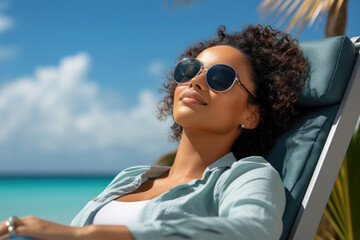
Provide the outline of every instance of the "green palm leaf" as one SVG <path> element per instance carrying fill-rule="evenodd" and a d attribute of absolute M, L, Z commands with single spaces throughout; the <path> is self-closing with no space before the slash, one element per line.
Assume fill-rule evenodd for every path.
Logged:
<path fill-rule="evenodd" d="M 166 166 L 172 166 L 173 162 L 174 162 L 177 151 L 178 150 L 174 150 L 161 156 L 155 161 L 157 163 L 155 164 Z"/>
<path fill-rule="evenodd" d="M 360 222 L 360 184 L 359 186 L 360 180 L 360 128 L 353 137 L 347 152 L 348 175 L 349 193 L 349 203 L 350 201 L 349 209 L 349 213 L 351 211 L 352 231 L 353 235 L 353 239 L 360 239 L 360 228 L 359 230 Z"/>

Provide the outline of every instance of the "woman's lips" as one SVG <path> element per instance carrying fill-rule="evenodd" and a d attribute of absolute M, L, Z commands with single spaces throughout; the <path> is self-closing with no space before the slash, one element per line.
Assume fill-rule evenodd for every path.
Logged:
<path fill-rule="evenodd" d="M 192 103 L 202 105 L 207 105 L 207 104 L 202 97 L 198 94 L 194 92 L 188 91 L 186 91 L 181 95 L 180 100 L 181 101 L 185 103 Z"/>

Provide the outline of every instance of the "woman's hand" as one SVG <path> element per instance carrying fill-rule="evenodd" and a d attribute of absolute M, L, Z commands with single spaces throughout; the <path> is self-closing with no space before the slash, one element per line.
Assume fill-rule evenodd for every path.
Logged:
<path fill-rule="evenodd" d="M 68 226 L 48 221 L 43 220 L 32 216 L 21 218 L 15 218 L 14 223 L 16 235 L 18 237 L 27 237 L 44 240 L 62 240 L 69 239 L 67 240 L 77 239 L 81 239 L 81 234 L 85 232 L 86 228 L 72 227 Z M 0 240 L 6 239 L 10 237 L 8 230 L 8 228 L 5 224 L 6 220 L 0 223 Z"/>

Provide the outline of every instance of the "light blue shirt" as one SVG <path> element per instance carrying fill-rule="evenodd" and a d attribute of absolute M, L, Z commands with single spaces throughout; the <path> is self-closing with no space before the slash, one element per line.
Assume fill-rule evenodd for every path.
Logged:
<path fill-rule="evenodd" d="M 153 199 L 142 209 L 138 217 L 137 223 L 126 225 L 136 240 L 177 240 L 190 239 L 203 240 L 219 239 L 240 240 L 279 239 L 282 232 L 282 217 L 285 206 L 285 191 L 278 172 L 266 161 L 262 157 L 254 156 L 241 159 L 238 162 L 231 151 L 206 168 L 201 179 L 196 179 L 186 184 L 181 184 Z M 82 226 L 90 224 L 93 217 L 99 209 L 109 202 L 125 194 L 132 192 L 148 179 L 158 177 L 170 169 L 167 167 L 137 166 L 129 168 L 119 173 L 104 191 L 85 206 L 72 222 L 72 226 Z"/>

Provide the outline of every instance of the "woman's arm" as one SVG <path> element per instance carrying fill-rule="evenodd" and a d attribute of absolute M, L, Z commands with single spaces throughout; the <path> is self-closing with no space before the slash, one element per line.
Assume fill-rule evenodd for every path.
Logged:
<path fill-rule="evenodd" d="M 48 221 L 43 220 L 32 216 L 16 219 L 15 223 L 16 231 L 16 235 L 20 237 L 29 237 L 37 239 L 56 240 L 92 240 L 92 239 L 96 240 L 100 239 L 105 240 L 110 239 L 135 240 L 135 239 L 130 232 L 126 226 L 113 226 L 91 225 L 83 227 L 72 227 Z M 10 237 L 4 221 L 0 225 L 0 240 L 6 239 Z"/>

